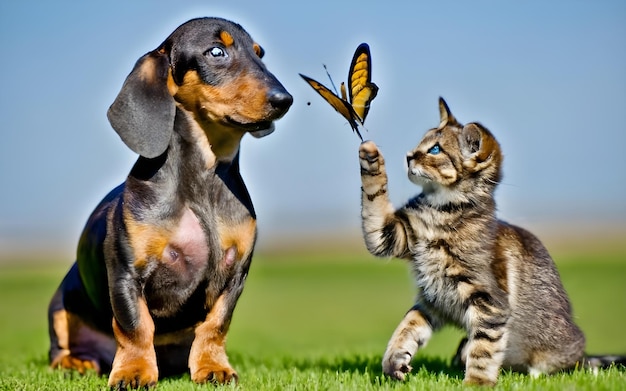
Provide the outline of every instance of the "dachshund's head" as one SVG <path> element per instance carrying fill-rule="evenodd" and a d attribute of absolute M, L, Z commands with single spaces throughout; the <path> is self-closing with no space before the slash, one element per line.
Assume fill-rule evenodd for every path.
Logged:
<path fill-rule="evenodd" d="M 218 159 L 230 159 L 237 153 L 241 138 L 246 132 L 261 138 L 274 130 L 273 121 L 283 116 L 292 104 L 293 98 L 262 63 L 263 50 L 240 25 L 220 18 L 201 18 L 188 21 L 175 30 L 159 47 L 140 58 L 125 82 L 117 98 L 107 113 L 111 124 L 128 146 L 140 155 L 151 158 L 161 155 L 170 143 L 177 108 L 193 123 L 191 131 L 201 130 L 207 139 L 212 151 Z"/>

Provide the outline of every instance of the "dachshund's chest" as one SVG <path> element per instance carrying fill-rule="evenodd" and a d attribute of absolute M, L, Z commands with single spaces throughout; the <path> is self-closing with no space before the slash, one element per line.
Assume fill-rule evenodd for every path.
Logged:
<path fill-rule="evenodd" d="M 256 223 L 252 216 L 242 216 L 234 221 L 225 216 L 215 216 L 210 225 L 189 208 L 185 209 L 176 223 L 166 228 L 152 227 L 144 231 L 140 229 L 129 232 L 135 257 L 135 266 L 139 273 L 144 275 L 144 292 L 152 314 L 159 317 L 168 317 L 180 312 L 181 308 L 186 306 L 189 299 L 201 285 L 210 288 L 206 293 L 207 297 L 197 304 L 201 308 L 206 306 L 211 300 L 213 290 L 219 291 L 221 284 L 230 277 L 238 262 L 245 262 L 252 253 L 256 234 Z"/>
<path fill-rule="evenodd" d="M 194 212 L 187 208 L 183 212 L 181 219 L 171 229 L 166 239 L 166 243 L 160 255 L 160 262 L 173 268 L 179 267 L 181 272 L 185 269 L 191 269 L 194 273 L 204 265 L 209 257 L 210 250 L 205 233 L 198 218 Z"/>
<path fill-rule="evenodd" d="M 171 235 L 162 253 L 162 262 L 174 264 L 180 261 L 184 263 L 195 265 L 194 269 L 200 269 L 203 264 L 212 260 L 219 262 L 214 266 L 218 269 L 227 269 L 235 263 L 248 257 L 252 252 L 256 236 L 256 220 L 251 216 L 246 214 L 235 217 L 221 214 L 219 210 L 209 224 L 204 223 L 192 210 L 186 209 Z"/>
<path fill-rule="evenodd" d="M 234 263 L 248 257 L 252 252 L 256 235 L 256 220 L 251 216 L 246 214 L 234 217 L 220 214 L 218 210 L 208 223 L 205 216 L 199 216 L 189 208 L 185 208 L 178 220 L 165 226 L 145 226 L 141 224 L 132 224 L 129 230 L 131 245 L 135 254 L 135 266 L 147 270 L 153 270 L 160 266 L 174 272 L 182 278 L 188 277 L 192 279 L 194 275 L 208 269 L 217 270 L 229 268 Z"/>

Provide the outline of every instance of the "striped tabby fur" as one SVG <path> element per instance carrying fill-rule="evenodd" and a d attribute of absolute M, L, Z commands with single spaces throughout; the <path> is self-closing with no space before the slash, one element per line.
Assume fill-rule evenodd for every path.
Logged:
<path fill-rule="evenodd" d="M 387 178 L 383 156 L 373 142 L 364 142 L 359 149 L 362 185 L 362 225 L 365 242 L 369 251 L 376 256 L 406 258 L 410 263 L 419 291 L 415 305 L 410 309 L 391 337 L 383 359 L 383 373 L 402 381 L 411 370 L 410 362 L 417 350 L 427 343 L 432 333 L 446 324 L 452 324 L 467 330 L 467 338 L 459 348 L 456 359 L 465 365 L 465 384 L 495 385 L 501 366 L 534 374 L 547 373 L 576 366 L 584 357 L 585 336 L 572 320 L 572 309 L 554 263 L 541 242 L 528 231 L 497 219 L 493 194 L 501 176 L 502 155 L 499 144 L 491 133 L 478 123 L 459 124 L 444 101 L 439 99 L 441 125 L 428 131 L 418 146 L 407 154 L 409 180 L 422 187 L 423 192 L 398 209 L 393 208 L 387 194 Z"/>

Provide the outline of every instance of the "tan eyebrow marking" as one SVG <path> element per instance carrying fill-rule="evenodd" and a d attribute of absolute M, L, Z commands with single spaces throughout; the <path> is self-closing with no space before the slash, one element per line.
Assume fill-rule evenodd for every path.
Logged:
<path fill-rule="evenodd" d="M 256 43 L 254 43 L 253 46 L 253 48 L 256 54 L 260 57 L 262 52 L 260 45 Z"/>
<path fill-rule="evenodd" d="M 220 38 L 227 47 L 233 44 L 234 40 L 231 34 L 226 31 L 221 31 L 220 34 Z"/>

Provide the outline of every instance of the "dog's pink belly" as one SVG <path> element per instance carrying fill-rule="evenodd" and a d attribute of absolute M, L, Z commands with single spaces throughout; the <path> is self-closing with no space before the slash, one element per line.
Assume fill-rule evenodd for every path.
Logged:
<path fill-rule="evenodd" d="M 183 306 L 189 309 L 187 302 L 204 281 L 217 290 L 205 298 L 200 308 L 195 306 L 193 312 L 200 312 L 216 298 L 213 294 L 217 294 L 222 289 L 211 284 L 223 284 L 224 280 L 236 269 L 235 265 L 251 256 L 256 234 L 256 222 L 251 216 L 239 222 L 221 220 L 215 224 L 216 242 L 211 246 L 197 216 L 189 209 L 185 209 L 180 219 L 171 228 L 160 231 L 162 236 L 155 235 L 154 244 L 162 243 L 160 247 L 146 245 L 142 250 L 149 254 L 153 254 L 145 264 L 147 278 L 144 290 L 151 315 L 159 317 L 171 317 L 179 313 Z"/>
<path fill-rule="evenodd" d="M 206 277 L 209 266 L 210 253 L 207 239 L 197 217 L 190 209 L 186 209 L 177 224 L 169 231 L 169 235 L 163 236 L 164 244 L 155 255 L 154 262 L 148 262 L 146 266 L 148 275 L 144 289 L 150 312 L 153 316 L 164 317 L 170 317 L 178 313 L 181 307 L 189 298 Z"/>
<path fill-rule="evenodd" d="M 171 267 L 175 269 L 179 268 L 185 270 L 192 269 L 194 272 L 207 262 L 209 255 L 209 250 L 206 238 L 199 221 L 195 214 L 189 209 L 185 209 L 185 211 L 163 252 L 162 256 L 162 260 Z"/>

